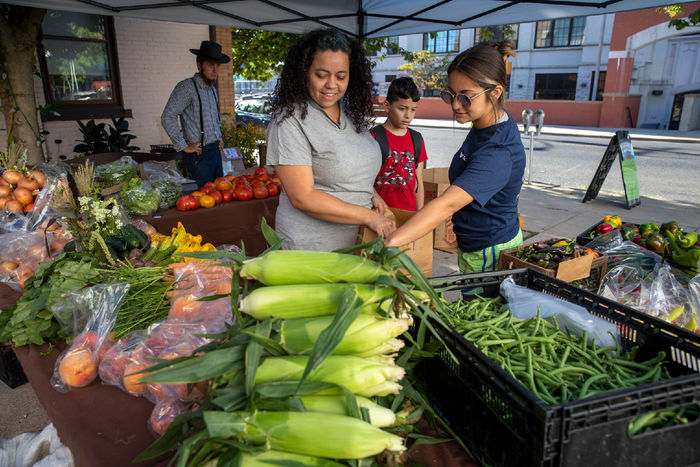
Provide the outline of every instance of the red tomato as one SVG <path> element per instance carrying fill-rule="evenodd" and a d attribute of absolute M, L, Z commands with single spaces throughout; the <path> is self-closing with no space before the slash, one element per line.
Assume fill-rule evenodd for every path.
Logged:
<path fill-rule="evenodd" d="M 199 201 L 198 197 L 196 197 L 190 194 L 191 195 L 184 195 L 179 198 L 176 203 L 177 209 L 182 211 L 198 209 L 199 205 Z"/>
<path fill-rule="evenodd" d="M 253 194 L 256 199 L 260 199 L 268 197 L 268 191 L 264 184 L 259 184 L 261 185 L 254 186 L 253 189 Z"/>
<path fill-rule="evenodd" d="M 225 174 L 224 178 L 231 183 L 235 180 L 235 178 L 233 174 L 230 173 L 226 175 Z"/>
<path fill-rule="evenodd" d="M 219 203 L 223 202 L 223 197 L 220 191 L 216 189 L 212 189 L 208 194 L 210 196 L 214 199 L 216 204 L 221 204 Z"/>
<path fill-rule="evenodd" d="M 237 200 L 244 201 L 252 199 L 253 195 L 253 193 L 251 189 L 246 187 L 237 187 L 234 191 L 234 195 L 236 199 Z"/>
<path fill-rule="evenodd" d="M 262 167 L 261 167 L 257 169 L 256 169 L 254 173 L 255 176 L 262 175 L 268 175 L 268 173 L 266 169 Z"/>
<path fill-rule="evenodd" d="M 233 195 L 232 191 L 228 190 L 225 190 L 221 192 L 223 199 L 224 202 L 228 202 L 232 200 L 233 199 Z"/>
<path fill-rule="evenodd" d="M 267 175 L 259 175 L 255 177 L 255 180 L 258 181 L 266 182 L 270 180 L 270 177 Z"/>
<path fill-rule="evenodd" d="M 275 196 L 279 194 L 279 189 L 277 185 L 277 184 L 271 182 L 266 185 L 266 188 L 268 192 L 269 196 Z"/>
<path fill-rule="evenodd" d="M 208 182 L 207 182 L 202 186 L 205 187 L 214 187 L 214 182 L 210 181 Z"/>
<path fill-rule="evenodd" d="M 209 194 L 211 191 L 215 189 L 215 187 L 211 186 L 204 186 L 199 190 L 205 194 Z"/>
<path fill-rule="evenodd" d="M 251 186 L 253 189 L 260 186 L 265 186 L 265 182 L 261 181 L 254 181 Z"/>
<path fill-rule="evenodd" d="M 181 211 L 185 211 L 188 210 L 189 202 L 186 197 L 190 195 L 186 195 L 184 196 L 180 196 L 177 201 L 176 204 L 177 209 Z"/>

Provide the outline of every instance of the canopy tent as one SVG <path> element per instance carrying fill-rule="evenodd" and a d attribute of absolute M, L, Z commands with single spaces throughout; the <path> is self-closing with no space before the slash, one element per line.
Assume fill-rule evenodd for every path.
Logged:
<path fill-rule="evenodd" d="M 354 36 L 365 37 L 377 37 L 533 21 L 566 17 L 591 15 L 657 7 L 672 4 L 691 3 L 691 0 L 610 0 L 604 1 L 580 0 L 327 0 L 6 0 L 5 3 L 35 7 L 123 17 L 235 27 L 297 33 L 320 27 L 334 27 Z"/>

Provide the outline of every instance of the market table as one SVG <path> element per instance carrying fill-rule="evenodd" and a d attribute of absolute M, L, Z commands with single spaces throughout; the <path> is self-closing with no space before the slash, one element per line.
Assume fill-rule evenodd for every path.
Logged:
<path fill-rule="evenodd" d="M 263 252 L 268 246 L 262 234 L 261 227 L 261 222 L 264 217 L 268 224 L 274 228 L 275 213 L 279 202 L 279 195 L 262 199 L 254 199 L 247 201 L 234 201 L 222 203 L 211 208 L 201 208 L 190 211 L 180 211 L 175 208 L 158 212 L 151 216 L 133 216 L 144 220 L 154 226 L 159 233 L 170 235 L 171 229 L 177 226 L 178 221 L 182 223 L 188 233 L 195 235 L 201 235 L 203 243 L 209 242 L 217 246 L 224 244 L 234 244 L 240 247 L 243 242 L 247 255 L 257 255 Z"/>

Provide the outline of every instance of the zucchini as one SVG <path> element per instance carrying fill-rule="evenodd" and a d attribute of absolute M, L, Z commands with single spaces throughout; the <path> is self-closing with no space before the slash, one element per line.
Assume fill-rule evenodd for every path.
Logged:
<path fill-rule="evenodd" d="M 113 236 L 108 236 L 104 239 L 107 246 L 115 251 L 116 255 L 115 260 L 122 259 L 127 256 L 128 252 L 128 245 L 125 239 L 116 235 L 111 235 Z"/>
<path fill-rule="evenodd" d="M 131 224 L 125 224 L 121 229 L 121 233 L 127 240 L 130 249 L 143 248 L 148 242 L 148 236 L 138 228 Z"/>

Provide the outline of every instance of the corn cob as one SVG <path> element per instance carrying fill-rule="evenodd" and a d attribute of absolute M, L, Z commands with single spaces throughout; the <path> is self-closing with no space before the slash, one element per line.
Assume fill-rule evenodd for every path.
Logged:
<path fill-rule="evenodd" d="M 397 451 L 405 450 L 402 438 L 373 426 L 357 418 L 326 413 L 306 412 L 258 412 L 250 413 L 242 412 L 204 411 L 204 419 L 210 436 L 217 438 L 233 438 L 253 444 L 268 446 L 272 449 L 312 456 L 339 459 L 357 459 L 375 455 L 386 449 Z"/>
<path fill-rule="evenodd" d="M 355 356 L 362 357 L 368 357 L 377 355 L 388 354 L 394 354 L 404 347 L 404 342 L 399 339 L 389 339 L 376 347 L 363 352 L 358 353 L 354 353 Z"/>
<path fill-rule="evenodd" d="M 347 410 L 344 396 L 322 395 L 303 395 L 299 397 L 307 411 L 315 412 L 330 413 L 340 415 L 347 415 Z M 393 411 L 377 404 L 369 399 L 360 396 L 356 396 L 357 404 L 362 408 L 366 408 L 369 412 L 371 425 L 378 427 L 387 427 L 394 424 L 396 418 Z"/>
<path fill-rule="evenodd" d="M 377 263 L 364 257 L 346 254 L 311 251 L 277 250 L 255 258 L 245 261 L 240 272 L 241 277 L 251 277 L 267 285 L 309 284 L 343 282 L 352 283 L 374 283 L 379 277 L 392 274 Z"/>
<path fill-rule="evenodd" d="M 276 465 L 280 466 L 284 465 L 298 467 L 345 467 L 345 465 L 326 459 L 281 451 L 267 450 L 256 454 L 240 451 L 233 463 L 236 467 L 271 467 Z M 217 467 L 217 460 L 213 460 L 202 467 Z"/>
<path fill-rule="evenodd" d="M 331 355 L 324 360 L 319 367 L 311 371 L 307 377 L 307 381 L 332 383 L 345 387 L 353 393 L 368 397 L 379 395 L 383 396 L 399 392 L 400 386 L 396 382 L 403 378 L 405 372 L 403 368 L 392 363 L 388 364 L 354 356 Z M 258 368 L 255 377 L 255 384 L 283 381 L 297 381 L 301 379 L 308 360 L 307 356 L 285 356 L 283 357 L 273 357 L 265 359 Z M 339 394 L 340 389 L 328 389 L 318 394 Z"/>
<path fill-rule="evenodd" d="M 359 315 L 347 330 L 342 340 L 332 354 L 337 355 L 354 355 L 369 352 L 380 346 L 389 339 L 396 337 L 406 331 L 409 325 L 408 319 L 388 319 L 376 318 L 370 315 Z M 311 351 L 321 332 L 327 328 L 333 320 L 334 316 L 323 316 L 311 318 L 284 320 L 281 327 L 281 343 L 290 353 L 307 354 Z"/>
<path fill-rule="evenodd" d="M 259 320 L 270 317 L 290 319 L 294 318 L 309 317 L 335 314 L 344 292 L 351 288 L 355 288 L 359 296 L 364 302 L 362 313 L 374 313 L 377 309 L 377 302 L 394 295 L 395 291 L 390 287 L 359 284 L 298 284 L 296 285 L 286 285 L 261 287 L 251 292 L 241 301 L 240 310 Z"/>

